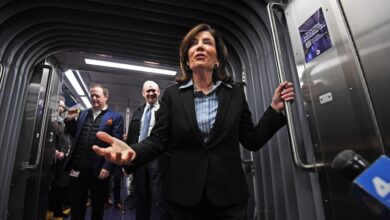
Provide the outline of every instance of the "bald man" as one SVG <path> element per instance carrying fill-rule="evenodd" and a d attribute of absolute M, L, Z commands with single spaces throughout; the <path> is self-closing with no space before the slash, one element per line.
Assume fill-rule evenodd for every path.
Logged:
<path fill-rule="evenodd" d="M 143 166 L 138 168 L 134 171 L 135 191 L 136 213 L 136 220 L 158 220 L 162 219 L 163 212 L 161 191 L 159 159 L 158 158 Z M 127 137 L 127 144 L 133 144 L 139 142 L 148 137 L 155 123 L 155 114 L 158 110 L 160 106 L 158 99 L 160 95 L 160 90 L 158 84 L 153 81 L 147 81 L 143 83 L 142 94 L 145 100 L 145 104 L 139 107 L 133 114 L 129 127 Z"/>

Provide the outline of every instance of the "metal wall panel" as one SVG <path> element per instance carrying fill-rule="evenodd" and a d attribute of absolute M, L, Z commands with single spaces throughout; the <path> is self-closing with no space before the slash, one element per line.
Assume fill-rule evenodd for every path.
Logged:
<path fill-rule="evenodd" d="M 298 74 L 303 97 L 305 110 L 310 129 L 316 161 L 321 161 L 329 165 L 337 153 L 345 149 L 352 149 L 371 161 L 383 152 L 382 143 L 377 125 L 376 116 L 373 110 L 370 95 L 367 88 L 360 62 L 356 54 L 353 42 L 340 6 L 337 1 L 329 1 L 317 0 L 313 1 L 295 0 L 286 4 L 285 13 L 293 49 L 296 70 Z M 359 208 L 349 193 L 350 183 L 333 173 L 328 165 L 325 169 L 319 169 L 318 171 L 327 219 L 368 219 L 372 217 L 368 210 Z M 322 8 L 331 38 L 332 47 L 311 61 L 306 62 L 298 28 L 320 8 Z M 330 102 L 320 103 L 321 96 L 329 93 L 333 96 Z M 351 1 L 352 5 L 356 1 Z"/>
<path fill-rule="evenodd" d="M 390 1 L 386 0 L 373 0 L 369 1 L 359 0 L 344 0 L 340 1 L 353 37 L 356 48 L 368 87 L 374 108 L 384 144 L 385 149 L 388 155 L 390 154 L 390 122 L 389 118 L 390 106 L 387 95 L 390 94 L 390 87 L 385 83 L 390 81 L 390 64 L 389 60 L 390 54 L 390 14 L 388 10 L 390 7 Z"/>

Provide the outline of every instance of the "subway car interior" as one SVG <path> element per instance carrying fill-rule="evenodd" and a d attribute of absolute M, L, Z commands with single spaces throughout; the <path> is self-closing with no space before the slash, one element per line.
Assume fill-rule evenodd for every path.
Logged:
<path fill-rule="evenodd" d="M 388 97 L 390 86 L 385 86 L 390 77 L 390 17 L 388 0 L 309 0 L 144 0 L 140 1 L 108 0 L 1 0 L 0 5 L 0 172 L 0 218 L 13 220 L 46 219 L 51 170 L 55 147 L 53 122 L 58 116 L 59 97 L 64 97 L 67 108 L 87 109 L 91 107 L 89 100 L 89 85 L 102 84 L 109 89 L 109 107 L 121 113 L 127 130 L 131 114 L 145 102 L 141 94 L 143 81 L 150 80 L 157 82 L 163 95 L 165 88 L 175 84 L 175 76 L 180 71 L 179 48 L 184 35 L 197 24 L 205 23 L 217 28 L 228 47 L 229 57 L 226 70 L 235 81 L 243 84 L 253 121 L 258 121 L 271 102 L 274 90 L 280 81 L 287 80 L 293 82 L 296 93 L 295 101 L 286 109 L 287 126 L 280 131 L 260 150 L 256 152 L 240 149 L 242 164 L 250 190 L 247 220 L 310 220 L 389 219 L 382 212 L 389 213 L 389 176 L 382 181 L 387 206 L 374 208 L 358 198 L 352 190 L 353 183 L 336 172 L 331 165 L 336 155 L 344 150 L 352 150 L 373 164 L 381 155 L 390 155 L 390 104 Z M 123 210 L 106 211 L 105 219 L 135 219 L 133 210 L 125 201 Z M 123 177 L 122 198 L 128 197 L 128 177 Z M 390 174 L 390 167 L 383 168 Z"/>

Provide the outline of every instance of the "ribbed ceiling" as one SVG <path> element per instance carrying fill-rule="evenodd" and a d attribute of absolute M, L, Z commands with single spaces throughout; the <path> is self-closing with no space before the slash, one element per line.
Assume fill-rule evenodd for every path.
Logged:
<path fill-rule="evenodd" d="M 224 0 L 204 1 L 159 0 L 149 1 L 109 0 L 82 1 L 40 0 L 25 0 L 23 1 L 9 1 L 0 7 L 0 22 L 1 26 L 0 41 L 0 51 L 1 63 L 14 70 L 17 75 L 31 72 L 32 67 L 49 55 L 62 53 L 58 61 L 60 67 L 65 71 L 67 67 L 77 67 L 88 83 L 100 83 L 104 81 L 104 77 L 99 80 L 96 73 L 114 74 L 118 71 L 98 68 L 82 68 L 81 57 L 78 62 L 70 63 L 74 56 L 87 55 L 91 58 L 98 58 L 102 55 L 122 60 L 158 62 L 162 66 L 174 67 L 178 69 L 179 57 L 178 49 L 182 38 L 191 27 L 203 22 L 210 24 L 218 29 L 224 37 L 230 52 L 229 72 L 235 76 L 237 80 L 241 81 L 241 73 L 254 71 L 258 72 L 259 68 L 267 69 L 258 59 L 268 53 L 269 45 L 261 45 L 264 33 L 268 33 L 267 29 L 263 22 L 265 15 L 265 3 L 257 1 L 228 1 Z M 144 75 L 121 80 L 122 87 L 111 86 L 115 95 L 111 101 L 122 112 L 130 99 L 132 107 L 137 106 L 143 101 L 139 94 L 139 86 L 146 79 L 150 79 L 150 75 Z M 173 77 L 157 77 L 157 81 L 163 90 L 173 82 Z M 127 82 L 135 82 L 139 85 L 130 90 L 131 85 L 123 85 Z M 124 97 L 120 94 L 134 94 L 134 97 Z"/>
<path fill-rule="evenodd" d="M 26 0 L 24 1 L 9 1 L 0 8 L 0 19 L 1 29 L 0 38 L 2 42 L 0 52 L 1 62 L 6 66 L 13 67 L 22 72 L 27 72 L 38 62 L 49 55 L 64 51 L 75 53 L 82 52 L 92 56 L 98 54 L 108 55 L 117 59 L 139 61 L 151 61 L 160 63 L 160 65 L 178 68 L 179 60 L 178 49 L 182 38 L 191 27 L 203 22 L 213 25 L 221 32 L 229 48 L 230 56 L 230 72 L 239 76 L 249 59 L 257 59 L 260 55 L 255 51 L 262 48 L 259 41 L 265 27 L 262 22 L 264 15 L 264 3 L 256 1 L 185 1 L 171 0 L 139 1 L 117 0 L 104 1 L 100 0 L 92 1 L 53 1 Z M 168 83 L 162 83 L 163 90 Z M 66 64 L 76 66 L 81 63 Z"/>
<path fill-rule="evenodd" d="M 262 20 L 255 11 L 256 7 L 262 10 L 258 2 L 240 1 L 176 1 L 172 0 L 156 1 L 130 1 L 126 0 L 96 1 L 12 1 L 0 8 L 1 10 L 0 21 L 2 28 L 0 39 L 7 42 L 9 46 L 0 48 L 0 55 L 3 56 L 15 52 L 16 48 L 30 54 L 39 55 L 38 59 L 61 50 L 76 50 L 107 54 L 128 59 L 139 60 L 149 60 L 177 67 L 178 61 L 178 49 L 181 39 L 190 28 L 198 23 L 205 22 L 215 26 L 223 33 L 229 44 L 239 48 L 241 41 L 249 37 L 244 33 L 250 31 L 256 32 L 253 21 L 257 23 Z"/>

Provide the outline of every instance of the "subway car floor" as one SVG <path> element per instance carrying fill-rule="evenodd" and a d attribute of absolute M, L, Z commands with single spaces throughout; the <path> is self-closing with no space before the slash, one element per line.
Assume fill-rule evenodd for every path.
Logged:
<path fill-rule="evenodd" d="M 124 183 L 128 183 L 128 178 L 125 178 L 124 182 L 122 182 L 121 187 L 121 201 L 122 209 L 117 209 L 114 204 L 107 204 L 105 208 L 104 216 L 104 220 L 135 220 L 135 203 L 133 198 L 130 198 L 129 193 L 128 184 L 124 184 Z M 89 206 L 86 211 L 85 219 L 90 219 L 91 217 L 91 207 Z M 64 220 L 70 220 L 71 216 L 69 215 L 68 217 L 64 218 Z M 113 200 L 112 189 L 110 195 L 111 201 Z M 122 186 L 125 185 L 124 187 Z M 48 218 L 51 219 L 53 218 Z"/>
<path fill-rule="evenodd" d="M 125 200 L 124 203 L 123 209 L 121 210 L 116 209 L 114 205 L 112 205 L 108 206 L 105 210 L 104 216 L 104 220 L 124 220 L 122 219 L 129 220 L 135 220 L 135 208 L 133 207 L 130 209 L 131 204 L 130 204 L 128 200 Z M 90 219 L 91 208 L 88 208 L 87 211 L 85 220 L 86 219 Z M 70 217 L 64 219 L 68 219 L 70 220 Z"/>
<path fill-rule="evenodd" d="M 115 207 L 115 205 L 108 205 L 105 209 L 104 216 L 104 220 L 135 220 L 135 211 L 134 204 L 132 204 L 127 200 L 125 200 L 123 204 L 124 204 L 122 209 L 120 210 Z M 90 219 L 91 213 L 91 209 L 89 206 L 86 211 L 85 219 Z M 63 218 L 65 220 L 70 220 L 72 216 L 68 215 L 70 216 Z M 54 218 L 51 217 L 46 217 L 46 220 L 50 220 Z"/>
<path fill-rule="evenodd" d="M 106 206 L 104 214 L 104 220 L 125 220 L 123 219 L 130 220 L 135 220 L 135 210 L 134 203 L 126 199 L 122 202 L 122 206 L 123 208 L 121 210 L 117 209 L 114 204 Z M 91 207 L 87 207 L 85 219 L 90 219 L 91 211 Z M 69 217 L 64 218 L 64 220 L 70 220 L 72 216 L 67 216 Z"/>

